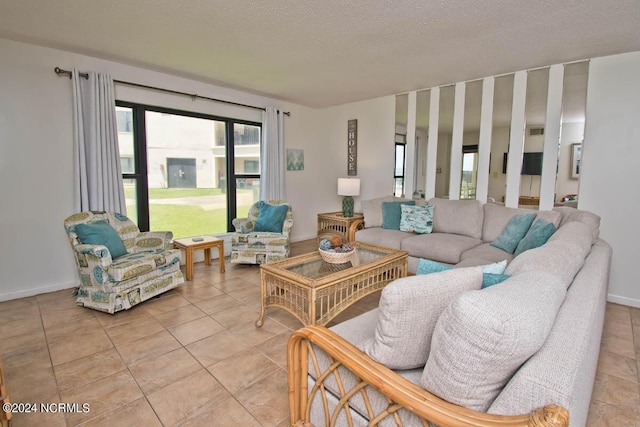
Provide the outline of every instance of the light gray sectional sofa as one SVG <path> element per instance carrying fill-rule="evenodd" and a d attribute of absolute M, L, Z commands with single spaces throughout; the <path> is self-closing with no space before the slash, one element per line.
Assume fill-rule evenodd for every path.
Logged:
<path fill-rule="evenodd" d="M 321 425 L 412 425 L 525 426 L 585 426 L 596 370 L 605 310 L 612 248 L 598 236 L 599 217 L 593 213 L 565 207 L 537 214 L 558 225 L 558 229 L 544 245 L 526 251 L 515 257 L 488 244 L 499 235 L 511 217 L 518 213 L 536 211 L 511 209 L 496 205 L 482 205 L 474 201 L 453 201 L 437 199 L 428 202 L 435 205 L 433 234 L 413 235 L 376 226 L 377 216 L 368 216 L 371 225 L 356 233 L 356 240 L 408 250 L 415 270 L 418 259 L 423 257 L 454 265 L 454 269 L 434 274 L 411 276 L 394 281 L 383 290 L 378 308 L 330 328 L 311 326 L 295 332 L 289 342 L 288 361 L 291 420 Z M 477 265 L 509 259 L 505 273 L 511 277 L 501 283 L 481 290 L 482 269 Z M 383 355 L 384 365 L 370 355 Z"/>

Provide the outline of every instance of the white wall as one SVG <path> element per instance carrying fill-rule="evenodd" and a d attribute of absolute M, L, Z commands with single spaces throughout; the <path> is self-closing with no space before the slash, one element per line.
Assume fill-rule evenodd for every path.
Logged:
<path fill-rule="evenodd" d="M 66 69 L 92 70 L 111 74 L 114 79 L 129 81 L 262 107 L 272 105 L 291 112 L 291 117 L 285 118 L 285 143 L 287 147 L 318 150 L 319 143 L 314 110 L 238 91 L 77 54 L 0 39 L 0 166 L 0 227 L 2 243 L 0 254 L 0 301 L 75 286 L 78 280 L 73 258 L 63 227 L 63 220 L 74 211 L 72 151 L 73 145 L 71 84 L 67 77 L 56 76 L 52 69 L 57 66 Z M 193 101 L 187 97 L 117 85 L 116 99 L 261 122 L 261 111 L 205 101 Z M 285 175 L 294 210 L 301 214 L 297 218 L 315 217 L 316 210 L 306 212 L 306 203 L 314 199 L 313 188 L 319 182 L 309 172 Z M 315 235 L 315 219 L 312 228 L 293 227 L 292 240 Z M 312 170 L 313 155 L 305 162 Z"/>
<path fill-rule="evenodd" d="M 592 211 L 602 216 L 600 234 L 614 249 L 609 292 L 609 301 L 640 307 L 640 280 L 637 273 L 640 233 L 638 225 L 638 214 L 640 207 L 638 180 L 640 169 L 640 66 L 640 52 L 593 59 L 590 64 L 587 97 L 585 140 L 582 153 L 582 165 L 580 181 L 579 208 Z"/>
<path fill-rule="evenodd" d="M 582 143 L 584 136 L 584 123 L 562 123 L 560 147 L 558 162 L 558 170 L 556 182 L 556 200 L 569 194 L 578 194 L 579 181 L 571 178 L 571 145 L 574 143 Z"/>

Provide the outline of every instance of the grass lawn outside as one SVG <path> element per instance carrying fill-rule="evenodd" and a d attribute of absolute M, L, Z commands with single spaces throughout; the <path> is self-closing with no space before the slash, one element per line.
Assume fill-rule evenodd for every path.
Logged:
<path fill-rule="evenodd" d="M 173 231 L 174 239 L 185 237 L 210 234 L 214 235 L 227 233 L 227 212 L 226 207 L 211 209 L 206 209 L 198 204 L 197 198 L 202 197 L 204 205 L 205 200 L 210 202 L 212 197 L 204 197 L 224 194 L 218 189 L 161 189 L 149 189 L 150 209 L 150 231 Z M 136 205 L 132 202 L 135 198 L 135 188 L 125 188 L 125 196 L 128 200 L 127 207 L 127 215 L 136 223 L 137 213 Z M 237 217 L 246 217 L 251 204 L 237 207 Z M 167 199 L 185 199 L 183 198 L 197 199 L 193 204 L 185 204 L 184 201 L 176 200 L 176 204 L 167 203 Z M 163 200 L 163 203 L 153 203 L 154 200 Z M 245 191 L 249 192 L 250 190 L 238 190 L 238 193 Z"/>

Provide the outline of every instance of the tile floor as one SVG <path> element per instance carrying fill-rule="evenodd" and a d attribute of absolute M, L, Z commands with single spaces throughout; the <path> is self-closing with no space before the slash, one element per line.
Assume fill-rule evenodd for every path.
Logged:
<path fill-rule="evenodd" d="M 215 261 L 211 267 L 196 263 L 194 280 L 153 300 L 144 303 L 128 311 L 110 315 L 76 306 L 69 290 L 51 293 L 0 303 L 0 351 L 3 355 L 9 394 L 13 402 L 57 403 L 88 403 L 90 411 L 86 413 L 14 414 L 14 426 L 224 426 L 287 426 L 288 420 L 285 344 L 291 331 L 302 325 L 284 311 L 271 309 L 262 329 L 254 326 L 259 310 L 259 267 L 227 264 L 227 273 L 219 274 Z M 589 419 L 589 426 L 640 426 L 640 309 L 608 304 L 599 364 Z M 373 295 L 353 306 L 335 321 L 341 321 L 377 306 L 378 295 Z M 315 250 L 315 239 L 292 244 L 292 255 Z"/>

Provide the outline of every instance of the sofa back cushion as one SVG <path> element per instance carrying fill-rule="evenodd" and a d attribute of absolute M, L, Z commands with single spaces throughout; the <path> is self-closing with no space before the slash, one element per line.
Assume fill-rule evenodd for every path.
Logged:
<path fill-rule="evenodd" d="M 561 219 L 560 213 L 553 211 L 533 211 L 529 209 L 512 208 L 508 208 L 504 206 L 489 203 L 484 205 L 484 221 L 482 234 L 482 238 L 485 243 L 492 242 L 497 239 L 513 216 L 520 214 L 525 214 L 536 213 L 536 219 L 542 219 L 553 224 L 558 229 Z"/>
<path fill-rule="evenodd" d="M 410 369 L 424 366 L 428 358 L 432 334 L 439 316 L 451 301 L 462 292 L 481 288 L 483 276 L 481 267 L 470 267 L 468 268 L 454 269 L 432 274 L 408 277 L 395 280 L 383 289 L 379 304 L 379 315 L 374 337 L 363 344 L 363 351 L 375 360 L 392 369 Z"/>
<path fill-rule="evenodd" d="M 430 353 L 421 380 L 422 387 L 434 394 L 452 403 L 484 413 L 511 377 L 523 363 L 539 350 L 547 338 L 567 290 L 557 278 L 547 273 L 532 271 L 512 277 L 502 283 L 483 290 L 466 292 L 458 296 L 443 312 L 438 320 L 433 334 Z"/>
<path fill-rule="evenodd" d="M 402 200 L 396 198 L 393 196 L 386 196 L 383 197 L 361 201 L 361 208 L 363 213 L 364 221 L 365 228 L 377 227 L 381 227 L 383 223 L 382 208 L 382 203 L 397 200 Z"/>
<path fill-rule="evenodd" d="M 569 242 L 558 240 L 550 241 L 541 247 L 529 250 L 514 258 L 505 270 L 505 274 L 512 275 L 516 275 L 533 271 L 542 271 L 554 275 L 568 288 L 571 284 L 576 274 L 583 266 L 585 257 L 581 252 L 578 246 Z"/>
<path fill-rule="evenodd" d="M 563 207 L 554 207 L 553 211 L 560 213 L 561 217 L 560 227 L 572 222 L 579 222 L 589 227 L 592 233 L 592 244 L 599 238 L 599 229 L 601 217 L 596 214 L 589 211 L 581 210 L 574 208 L 561 206 Z"/>
<path fill-rule="evenodd" d="M 462 235 L 480 239 L 482 235 L 484 213 L 482 203 L 476 200 L 452 200 L 436 198 L 429 199 L 428 205 L 434 205 L 433 222 L 433 232 L 440 233 L 446 233 Z"/>

